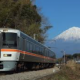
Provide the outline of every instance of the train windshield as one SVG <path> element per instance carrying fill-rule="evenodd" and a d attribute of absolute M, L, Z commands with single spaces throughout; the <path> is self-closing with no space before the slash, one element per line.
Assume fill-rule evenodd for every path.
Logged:
<path fill-rule="evenodd" d="M 3 46 L 13 47 L 17 47 L 17 34 L 15 33 L 4 33 L 2 34 L 3 38 Z"/>

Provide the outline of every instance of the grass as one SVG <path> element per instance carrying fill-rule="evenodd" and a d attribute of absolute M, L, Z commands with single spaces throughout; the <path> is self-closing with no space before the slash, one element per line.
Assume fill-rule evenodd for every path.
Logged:
<path fill-rule="evenodd" d="M 61 71 L 59 71 L 59 72 L 49 76 L 45 77 L 41 79 L 38 80 L 80 80 L 80 64 L 74 64 L 76 65 L 72 64 L 71 65 L 70 67 L 70 63 L 68 67 L 68 65 L 64 66 L 63 65 Z M 72 65 L 73 65 L 73 66 L 72 67 Z M 74 67 L 74 68 L 73 69 L 73 67 Z"/>

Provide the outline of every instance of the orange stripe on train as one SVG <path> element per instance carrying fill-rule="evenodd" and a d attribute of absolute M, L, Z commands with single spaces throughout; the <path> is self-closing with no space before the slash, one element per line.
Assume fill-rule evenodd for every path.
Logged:
<path fill-rule="evenodd" d="M 1 51 L 7 51 L 16 52 L 20 52 L 20 53 L 29 55 L 38 57 L 42 58 L 51 59 L 49 60 L 54 60 L 54 59 L 44 56 L 32 53 L 28 52 L 15 49 L 1 49 Z"/>

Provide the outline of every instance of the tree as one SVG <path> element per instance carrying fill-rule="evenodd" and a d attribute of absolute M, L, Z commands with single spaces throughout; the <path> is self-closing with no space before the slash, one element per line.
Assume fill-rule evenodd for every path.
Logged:
<path fill-rule="evenodd" d="M 80 53 L 75 53 L 74 55 L 73 53 L 73 58 L 77 58 L 75 59 L 79 58 L 80 60 Z"/>
<path fill-rule="evenodd" d="M 52 28 L 49 26 L 43 26 L 42 23 L 43 21 L 41 16 L 38 12 L 37 10 L 37 6 L 32 4 L 32 1 L 28 0 L 0 0 L 0 27 L 11 28 L 13 28 L 18 29 L 24 32 L 30 36 L 33 37 L 34 34 L 36 34 L 39 36 L 36 36 L 36 39 L 40 42 L 44 42 L 44 41 L 46 38 L 45 34 L 49 28 Z"/>

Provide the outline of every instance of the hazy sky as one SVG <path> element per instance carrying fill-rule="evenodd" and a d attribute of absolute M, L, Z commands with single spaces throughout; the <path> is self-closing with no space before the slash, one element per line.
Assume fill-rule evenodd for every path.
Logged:
<path fill-rule="evenodd" d="M 51 29 L 50 29 L 48 33 L 49 33 L 49 37 L 47 38 L 52 39 L 53 38 L 65 30 L 71 27 L 75 26 L 80 27 L 80 0 L 36 0 L 36 5 L 41 8 L 42 8 L 41 12 L 48 18 L 50 23 L 51 23 L 52 26 L 55 26 Z"/>

